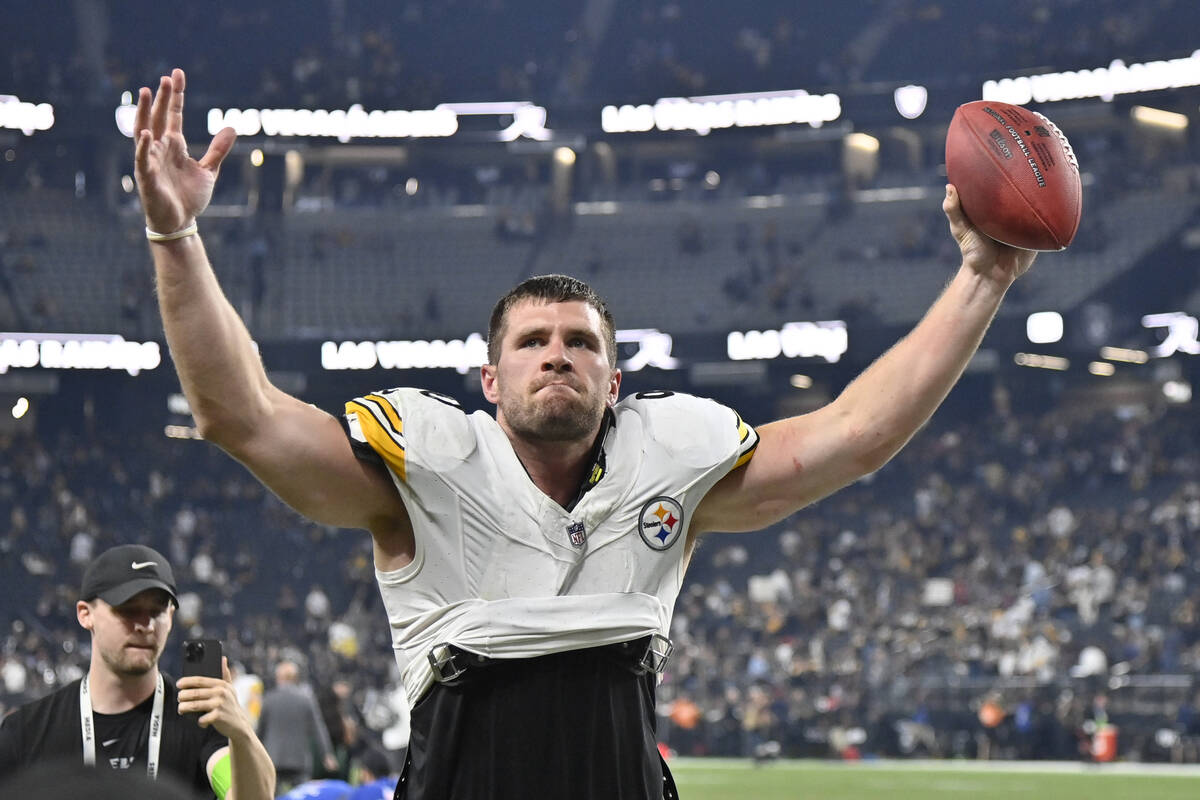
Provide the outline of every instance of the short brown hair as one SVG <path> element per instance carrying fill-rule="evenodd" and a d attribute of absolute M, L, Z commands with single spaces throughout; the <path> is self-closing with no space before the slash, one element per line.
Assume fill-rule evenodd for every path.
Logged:
<path fill-rule="evenodd" d="M 488 361 L 494 365 L 499 361 L 501 343 L 507 322 L 507 316 L 512 307 L 525 300 L 541 300 L 549 303 L 556 302 L 582 301 L 596 310 L 602 319 L 604 339 L 610 366 L 616 368 L 615 322 L 606 302 L 593 288 L 581 280 L 563 274 L 552 274 L 528 278 L 501 297 L 494 307 L 490 318 L 488 336 Z"/>

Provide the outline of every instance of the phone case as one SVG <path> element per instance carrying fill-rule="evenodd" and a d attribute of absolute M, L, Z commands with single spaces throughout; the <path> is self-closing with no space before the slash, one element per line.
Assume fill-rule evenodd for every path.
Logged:
<path fill-rule="evenodd" d="M 223 677 L 222 668 L 222 648 L 220 640 L 212 639 L 203 639 L 199 640 L 186 640 L 183 644 L 183 656 L 182 677 L 199 676 L 217 678 Z"/>

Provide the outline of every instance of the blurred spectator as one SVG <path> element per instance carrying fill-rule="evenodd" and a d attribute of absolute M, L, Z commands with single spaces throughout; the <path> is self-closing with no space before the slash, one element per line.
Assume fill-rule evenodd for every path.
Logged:
<path fill-rule="evenodd" d="M 400 772 L 385 752 L 375 748 L 367 748 L 357 759 L 358 773 L 355 788 L 349 793 L 343 796 L 342 800 L 374 800 L 391 797 L 395 790 Z"/>
<path fill-rule="evenodd" d="M 265 693 L 258 722 L 258 732 L 274 763 L 280 788 L 287 790 L 309 780 L 313 775 L 314 768 L 313 759 L 314 752 L 320 755 L 324 769 L 331 771 L 337 770 L 338 765 L 330 737 L 312 694 L 299 686 L 299 668 L 292 661 L 281 661 L 275 668 L 275 686 Z"/>

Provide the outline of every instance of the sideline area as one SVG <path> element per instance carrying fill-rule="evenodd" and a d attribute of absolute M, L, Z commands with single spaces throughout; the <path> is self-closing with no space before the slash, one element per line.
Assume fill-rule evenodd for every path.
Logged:
<path fill-rule="evenodd" d="M 887 771 L 948 772 L 1044 773 L 1102 775 L 1158 775 L 1200 778 L 1200 764 L 1182 764 L 1127 762 L 1115 762 L 1103 764 L 1071 761 L 1047 761 L 935 759 L 866 759 L 858 761 L 803 759 L 782 759 L 756 764 L 749 759 L 689 757 L 677 757 L 668 762 L 673 770 L 677 767 L 685 769 L 693 768 L 742 770 L 747 768 L 796 770 L 817 769 L 871 769 Z"/>
<path fill-rule="evenodd" d="M 1070 762 L 930 760 L 875 760 L 861 761 L 783 760 L 756 764 L 748 759 L 677 758 L 669 762 L 683 798 L 690 800 L 725 800 L 742 797 L 758 800 L 792 800 L 796 798 L 827 800 L 932 800 L 967 797 L 977 800 L 1010 800 L 1015 796 L 1052 797 L 1056 800 L 1127 800 L 1133 796 L 1162 800 L 1194 800 L 1198 795 L 1199 764 L 1089 763 Z"/>

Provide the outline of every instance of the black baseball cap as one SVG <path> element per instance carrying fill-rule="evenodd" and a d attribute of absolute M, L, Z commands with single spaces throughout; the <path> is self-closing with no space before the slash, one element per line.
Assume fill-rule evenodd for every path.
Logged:
<path fill-rule="evenodd" d="M 142 591 L 157 588 L 166 591 L 177 606 L 178 601 L 172 569 L 164 556 L 152 548 L 143 545 L 127 544 L 108 549 L 93 561 L 85 570 L 81 587 L 81 599 L 87 601 L 99 598 L 111 605 L 120 605 Z"/>

